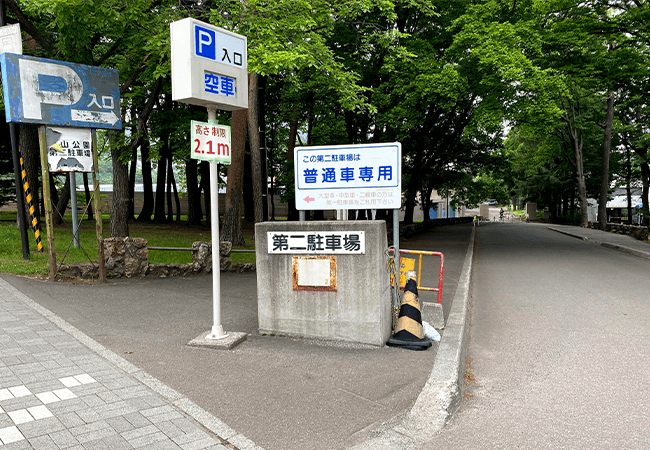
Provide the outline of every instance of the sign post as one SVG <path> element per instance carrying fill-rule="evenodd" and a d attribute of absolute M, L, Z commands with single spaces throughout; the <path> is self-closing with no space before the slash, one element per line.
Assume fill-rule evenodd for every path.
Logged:
<path fill-rule="evenodd" d="M 223 348 L 230 349 L 246 338 L 246 333 L 225 333 L 221 321 L 219 212 L 218 205 L 218 163 L 230 164 L 230 127 L 217 124 L 216 109 L 231 111 L 248 108 L 247 41 L 246 37 L 191 18 L 187 18 L 170 24 L 171 43 L 172 100 L 206 107 L 208 114 L 208 124 L 192 121 L 192 139 L 191 158 L 210 161 L 210 178 L 213 296 L 213 327 L 205 336 L 192 340 L 189 345 Z"/>
<path fill-rule="evenodd" d="M 227 338 L 228 334 L 224 332 L 221 322 L 220 269 L 221 268 L 220 261 L 219 216 L 218 195 L 218 165 L 216 161 L 212 161 L 209 165 L 210 169 L 211 211 L 212 263 L 213 291 L 213 326 L 210 334 L 206 336 L 206 339 L 215 340 Z M 208 108 L 208 124 L 217 124 L 216 115 L 216 109 L 212 108 Z"/>
<path fill-rule="evenodd" d="M 218 184 L 218 163 L 230 164 L 231 131 L 229 126 L 219 125 L 216 118 L 216 108 L 208 106 L 208 123 L 203 123 L 196 121 L 191 121 L 192 149 L 191 155 L 193 159 L 209 161 L 210 173 L 210 194 L 212 249 L 213 308 L 213 324 L 211 332 L 205 338 L 209 340 L 216 340 L 228 338 L 228 334 L 224 332 L 221 322 L 220 305 L 221 300 L 220 289 L 220 252 L 219 229 Z"/>

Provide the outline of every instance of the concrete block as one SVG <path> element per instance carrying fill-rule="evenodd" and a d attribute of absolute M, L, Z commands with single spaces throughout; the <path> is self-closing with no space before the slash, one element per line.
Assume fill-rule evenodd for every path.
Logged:
<path fill-rule="evenodd" d="M 230 350 L 247 339 L 247 333 L 241 332 L 226 332 L 228 336 L 222 339 L 205 339 L 213 331 L 208 330 L 188 343 L 188 346 L 208 348 L 226 350 Z"/>
<path fill-rule="evenodd" d="M 256 225 L 256 250 L 258 293 L 258 316 L 260 332 L 302 337 L 351 342 L 383 346 L 391 333 L 391 303 L 389 275 L 386 266 L 387 235 L 385 221 L 310 221 L 306 222 L 265 222 Z M 277 232 L 295 234 L 315 232 L 343 232 L 347 231 L 363 231 L 365 235 L 365 253 L 328 255 L 322 253 L 290 254 L 268 253 L 268 232 Z M 336 290 L 299 290 L 294 284 L 292 258 L 310 256 L 335 257 Z"/>
<path fill-rule="evenodd" d="M 536 203 L 534 203 L 528 202 L 530 203 L 526 203 L 526 217 L 530 220 L 536 220 L 537 216 L 537 212 Z"/>
<path fill-rule="evenodd" d="M 489 205 L 486 205 L 483 204 L 479 205 L 479 215 L 485 219 L 483 220 L 489 220 L 489 209 L 490 209 Z"/>

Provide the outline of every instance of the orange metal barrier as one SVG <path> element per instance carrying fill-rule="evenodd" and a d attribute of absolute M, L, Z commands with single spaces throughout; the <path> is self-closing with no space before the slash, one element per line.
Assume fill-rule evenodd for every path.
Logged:
<path fill-rule="evenodd" d="M 440 304 L 441 302 L 443 284 L 444 270 L 444 255 L 440 252 L 426 251 L 408 250 L 400 249 L 399 254 L 414 254 L 419 255 L 418 274 L 417 281 L 418 279 L 418 290 L 437 292 L 437 303 Z M 420 286 L 421 275 L 422 259 L 422 255 L 436 256 L 440 256 L 440 262 L 438 286 L 437 288 Z M 394 281 L 391 276 L 391 287 L 394 286 Z M 388 253 L 394 253 L 394 249 L 390 248 Z M 405 286 L 401 285 L 400 288 L 404 289 Z"/>

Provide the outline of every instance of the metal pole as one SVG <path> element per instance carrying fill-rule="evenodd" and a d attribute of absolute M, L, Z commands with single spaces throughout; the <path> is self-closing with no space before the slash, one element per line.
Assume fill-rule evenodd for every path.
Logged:
<path fill-rule="evenodd" d="M 393 298 L 395 303 L 394 306 L 399 308 L 398 299 L 400 264 L 399 241 L 399 209 L 394 209 L 393 216 L 393 236 L 394 256 L 396 267 L 396 278 L 394 284 L 394 294 Z"/>
<path fill-rule="evenodd" d="M 20 162 L 20 158 L 17 139 L 16 126 L 14 123 L 9 123 L 11 144 L 15 178 L 16 190 L 17 213 L 18 217 L 18 224 L 20 229 L 22 246 L 23 258 L 29 261 L 30 255 L 27 227 L 27 222 L 25 208 L 25 201 L 23 188 L 21 179 Z"/>
<path fill-rule="evenodd" d="M 72 218 L 73 234 L 74 244 L 74 248 L 78 249 L 80 247 L 79 240 L 78 218 L 77 201 L 76 178 L 76 174 L 73 170 L 69 175 L 70 179 L 70 194 L 71 198 Z"/>
<path fill-rule="evenodd" d="M 263 221 L 269 221 L 269 216 L 268 193 L 267 152 L 265 130 L 265 99 L 266 77 L 260 75 L 258 78 L 258 118 L 260 142 L 261 175 L 262 179 L 262 193 L 263 215 Z"/>
<path fill-rule="evenodd" d="M 299 213 L 299 220 L 300 222 L 304 222 L 306 219 L 306 212 L 304 210 L 300 210 Z"/>
<path fill-rule="evenodd" d="M 218 163 L 210 161 L 209 165 L 210 169 L 210 199 L 211 215 L 212 257 L 213 302 L 213 324 L 211 333 L 206 336 L 206 339 L 215 340 L 227 338 L 228 334 L 224 332 L 221 322 L 220 305 L 220 246 L 219 223 L 218 192 Z M 208 114 L 208 123 L 213 124 L 218 124 L 216 117 L 216 109 L 212 108 L 207 108 Z"/>

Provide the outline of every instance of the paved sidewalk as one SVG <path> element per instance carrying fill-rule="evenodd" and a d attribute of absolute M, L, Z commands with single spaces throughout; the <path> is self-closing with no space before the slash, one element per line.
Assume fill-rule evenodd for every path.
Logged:
<path fill-rule="evenodd" d="M 164 396 L 144 384 L 139 378 L 147 378 L 145 374 L 35 303 L 4 281 L 0 279 L 0 448 L 5 449 L 67 449 L 74 450 L 109 449 L 113 450 L 137 448 L 144 449 L 225 450 L 233 447 L 205 430 L 183 413 L 181 406 L 187 409 L 200 409 L 178 393 L 167 389 Z M 242 448 L 253 448 L 244 441 Z M 234 443 L 240 437 L 232 433 Z M 216 427 L 226 427 L 217 422 Z"/>
<path fill-rule="evenodd" d="M 582 228 L 577 226 L 557 225 L 551 225 L 548 229 L 583 240 L 598 245 L 615 250 L 646 259 L 650 259 L 650 244 L 634 238 L 630 236 L 588 228 Z"/>

